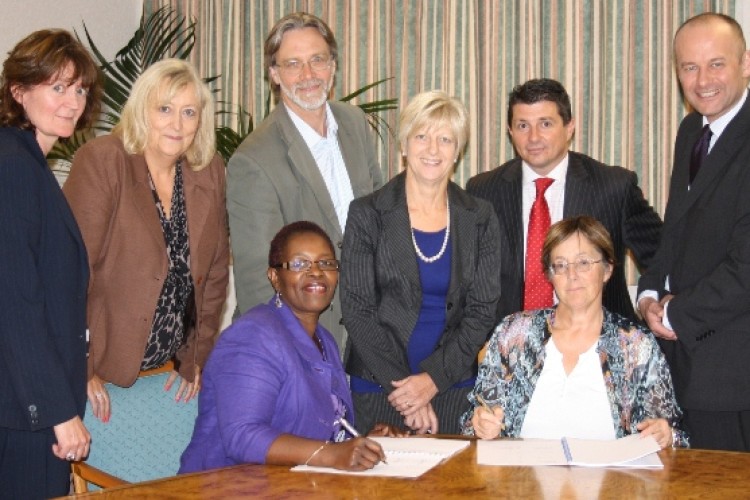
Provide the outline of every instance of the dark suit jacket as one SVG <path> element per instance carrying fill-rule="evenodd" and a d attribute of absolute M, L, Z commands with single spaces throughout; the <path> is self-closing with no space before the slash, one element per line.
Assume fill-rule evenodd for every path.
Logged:
<path fill-rule="evenodd" d="M 407 358 L 408 342 L 418 319 L 422 298 L 417 256 L 413 246 L 405 190 L 405 174 L 401 173 L 372 195 L 355 200 L 350 206 L 343 246 L 340 286 L 344 323 L 349 333 L 351 350 L 347 366 L 348 373 L 379 384 L 389 393 L 393 390 L 391 382 L 411 375 Z M 448 192 L 451 207 L 450 234 L 452 249 L 451 278 L 446 300 L 446 328 L 434 353 L 421 363 L 420 368 L 431 376 L 439 391 L 445 391 L 453 385 L 476 374 L 476 356 L 495 324 L 495 309 L 500 290 L 499 275 L 494 271 L 500 258 L 499 236 L 496 218 L 488 204 L 468 195 L 454 183 L 449 183 Z"/>
<path fill-rule="evenodd" d="M 634 319 L 635 315 L 628 291 L 623 266 L 626 249 L 631 249 L 640 268 L 647 268 L 658 246 L 662 223 L 658 215 L 647 202 L 638 186 L 636 174 L 621 167 L 607 166 L 587 156 L 570 151 L 564 198 L 563 216 L 589 215 L 599 220 L 609 232 L 612 239 L 618 264 L 604 290 L 603 304 L 609 310 Z M 467 192 L 491 202 L 498 216 L 502 235 L 501 242 L 503 246 L 501 272 L 502 293 L 498 311 L 498 320 L 523 308 L 524 272 L 524 233 L 522 211 L 522 159 L 516 158 L 489 172 L 479 174 L 468 181 Z"/>
<path fill-rule="evenodd" d="M 1 128 L 0 133 L 0 427 L 32 431 L 51 428 L 76 416 L 83 417 L 86 395 L 86 365 L 85 314 L 88 271 L 85 248 L 74 218 L 32 132 L 13 128 Z M 34 480 L 34 471 L 26 471 L 30 480 Z"/>
<path fill-rule="evenodd" d="M 661 341 L 670 363 L 678 400 L 684 408 L 715 411 L 750 411 L 750 97 L 737 116 L 730 122 L 714 145 L 689 191 L 688 186 L 690 152 L 701 131 L 703 118 L 697 113 L 689 114 L 682 122 L 676 139 L 673 171 L 661 245 L 648 271 L 639 281 L 639 291 L 649 289 L 664 292 L 664 278 L 669 275 L 670 290 L 675 296 L 668 304 L 667 316 L 678 337 L 677 342 Z"/>

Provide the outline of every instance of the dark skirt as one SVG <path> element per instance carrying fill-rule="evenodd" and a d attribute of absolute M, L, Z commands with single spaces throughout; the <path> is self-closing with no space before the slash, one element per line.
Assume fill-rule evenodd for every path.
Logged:
<path fill-rule="evenodd" d="M 369 432 L 376 423 L 385 423 L 405 428 L 404 419 L 390 404 L 387 399 L 387 394 L 383 392 L 367 393 L 352 393 L 356 420 L 355 426 L 363 433 Z M 469 409 L 470 405 L 467 396 L 473 387 L 453 388 L 434 397 L 432 401 L 433 408 L 437 414 L 440 434 L 461 434 L 459 420 L 462 414 Z"/>

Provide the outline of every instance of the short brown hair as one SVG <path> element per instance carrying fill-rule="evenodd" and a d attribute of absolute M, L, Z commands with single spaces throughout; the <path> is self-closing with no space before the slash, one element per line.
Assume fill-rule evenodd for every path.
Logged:
<path fill-rule="evenodd" d="M 551 265 L 551 253 L 557 246 L 570 237 L 575 234 L 579 234 L 583 236 L 599 251 L 602 256 L 613 267 L 616 263 L 614 247 L 608 231 L 598 220 L 592 217 L 584 215 L 580 215 L 562 220 L 552 225 L 548 231 L 544 243 L 542 251 L 542 263 L 546 273 Z"/>
<path fill-rule="evenodd" d="M 99 69 L 86 48 L 67 31 L 58 29 L 45 29 L 34 32 L 16 44 L 3 64 L 3 69 L 0 84 L 0 126 L 13 126 L 29 130 L 34 129 L 34 125 L 27 118 L 23 106 L 13 97 L 12 92 L 15 87 L 27 88 L 49 82 L 55 78 L 71 64 L 73 68 L 72 81 L 81 79 L 82 85 L 87 91 L 86 105 L 76 125 L 76 130 L 87 128 L 97 119 L 100 111 L 101 81 Z"/>
<path fill-rule="evenodd" d="M 328 45 L 331 58 L 335 65 L 338 66 L 337 58 L 338 54 L 337 43 L 333 33 L 329 26 L 321 19 L 311 14 L 304 12 L 296 12 L 287 15 L 277 22 L 268 34 L 264 44 L 264 61 L 269 82 L 275 95 L 278 96 L 281 88 L 273 80 L 270 76 L 270 68 L 276 65 L 276 55 L 281 45 L 284 34 L 292 30 L 298 30 L 306 28 L 313 28 L 317 30 Z"/>

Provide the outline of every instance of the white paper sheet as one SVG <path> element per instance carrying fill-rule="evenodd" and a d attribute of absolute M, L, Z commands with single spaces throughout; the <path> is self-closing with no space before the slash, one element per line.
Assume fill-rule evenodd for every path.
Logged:
<path fill-rule="evenodd" d="M 292 468 L 291 471 L 339 474 L 351 474 L 369 476 L 375 476 L 415 478 L 420 476 L 443 461 L 458 453 L 468 447 L 470 441 L 460 440 L 429 438 L 391 438 L 377 437 L 372 439 L 380 443 L 385 452 L 387 464 L 379 463 L 374 468 L 364 471 L 354 472 L 322 467 L 317 467 L 300 465 Z"/>

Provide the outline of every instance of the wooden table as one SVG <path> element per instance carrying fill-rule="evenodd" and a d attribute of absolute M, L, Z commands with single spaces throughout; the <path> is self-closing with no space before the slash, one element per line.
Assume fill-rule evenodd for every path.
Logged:
<path fill-rule="evenodd" d="M 502 467 L 480 466 L 476 465 L 476 446 L 473 442 L 470 447 L 417 479 L 403 479 L 290 472 L 289 467 L 244 465 L 114 488 L 101 492 L 78 495 L 82 498 L 177 498 L 181 499 L 261 497 L 270 498 L 386 498 L 390 500 L 412 499 L 431 500 L 454 497 L 495 498 L 680 498 L 719 498 L 723 499 L 750 498 L 750 454 L 699 450 L 666 450 L 659 453 L 665 466 L 663 470 L 607 469 L 571 467 Z"/>

